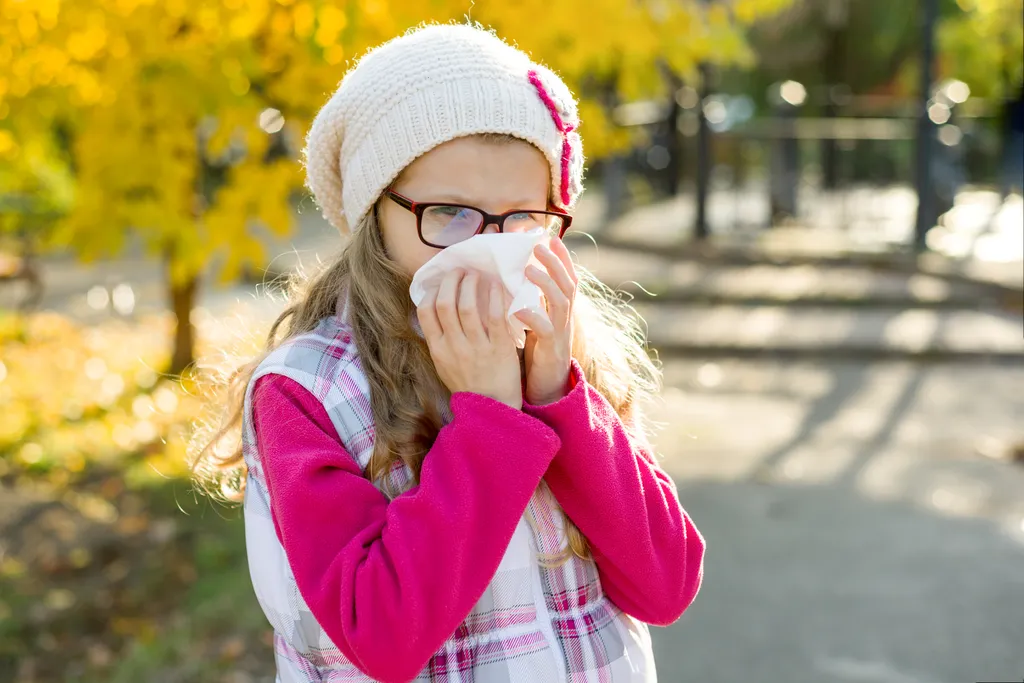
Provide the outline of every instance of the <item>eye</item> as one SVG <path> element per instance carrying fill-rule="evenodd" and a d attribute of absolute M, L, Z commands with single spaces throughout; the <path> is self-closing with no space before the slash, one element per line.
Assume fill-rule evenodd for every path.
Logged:
<path fill-rule="evenodd" d="M 534 216 L 528 212 L 518 212 L 508 216 L 508 220 L 520 221 L 531 220 Z"/>

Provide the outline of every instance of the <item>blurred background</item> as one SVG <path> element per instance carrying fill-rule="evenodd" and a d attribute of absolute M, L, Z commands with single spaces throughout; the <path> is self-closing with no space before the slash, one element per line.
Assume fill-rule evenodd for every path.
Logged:
<path fill-rule="evenodd" d="M 658 446 L 684 503 L 709 541 L 705 586 L 678 624 L 654 632 L 661 681 L 931 683 L 1020 680 L 1024 673 L 1024 268 L 1022 0 L 221 0 L 0 0 L 0 681 L 269 683 L 273 678 L 270 632 L 248 582 L 240 510 L 209 503 L 189 483 L 185 458 L 190 425 L 202 406 L 204 367 L 258 350 L 261 335 L 280 308 L 279 278 L 331 256 L 342 244 L 304 192 L 298 155 L 311 118 L 361 51 L 424 20 L 475 20 L 492 27 L 561 73 L 580 96 L 589 181 L 568 242 L 581 263 L 634 301 L 665 369 Z"/>

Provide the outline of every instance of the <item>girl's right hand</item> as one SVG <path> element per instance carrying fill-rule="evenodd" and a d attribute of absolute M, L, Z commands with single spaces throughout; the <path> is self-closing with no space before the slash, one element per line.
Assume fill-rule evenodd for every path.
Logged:
<path fill-rule="evenodd" d="M 505 319 L 504 298 L 500 285 L 491 282 L 484 297 L 480 297 L 480 273 L 456 270 L 447 274 L 436 292 L 429 292 L 417 309 L 419 322 L 440 379 L 452 393 L 470 392 L 489 397 L 519 410 L 523 404 L 520 364 L 514 340 Z"/>

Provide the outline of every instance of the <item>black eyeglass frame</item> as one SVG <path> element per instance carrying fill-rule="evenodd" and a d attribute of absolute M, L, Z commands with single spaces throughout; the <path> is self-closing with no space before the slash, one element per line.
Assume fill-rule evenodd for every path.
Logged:
<path fill-rule="evenodd" d="M 535 210 L 517 209 L 500 214 L 491 214 L 477 207 L 449 202 L 417 202 L 389 188 L 383 194 L 396 203 L 414 214 L 417 220 L 417 233 L 419 238 L 425 245 L 438 249 L 444 249 L 452 245 L 438 245 L 427 240 L 422 234 L 422 216 L 427 209 L 437 206 L 446 206 L 473 210 L 483 215 L 484 219 L 474 236 L 481 234 L 490 225 L 496 225 L 499 233 L 503 233 L 504 222 L 510 216 L 523 213 L 550 215 L 558 217 L 563 221 L 557 238 L 562 239 L 570 226 L 573 218 L 570 214 L 556 210 L 547 210 L 541 211 Z"/>

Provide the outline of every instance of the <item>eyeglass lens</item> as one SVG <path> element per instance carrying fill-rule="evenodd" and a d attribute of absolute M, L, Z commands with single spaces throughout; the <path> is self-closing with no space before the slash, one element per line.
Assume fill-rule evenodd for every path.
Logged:
<path fill-rule="evenodd" d="M 459 206 L 430 206 L 424 210 L 421 220 L 422 237 L 427 241 L 440 246 L 448 246 L 466 240 L 478 233 L 484 220 L 484 215 L 476 210 Z M 503 228 L 505 232 L 524 232 L 542 227 L 555 236 L 560 232 L 563 220 L 560 216 L 542 213 L 520 212 L 506 216 Z"/>

